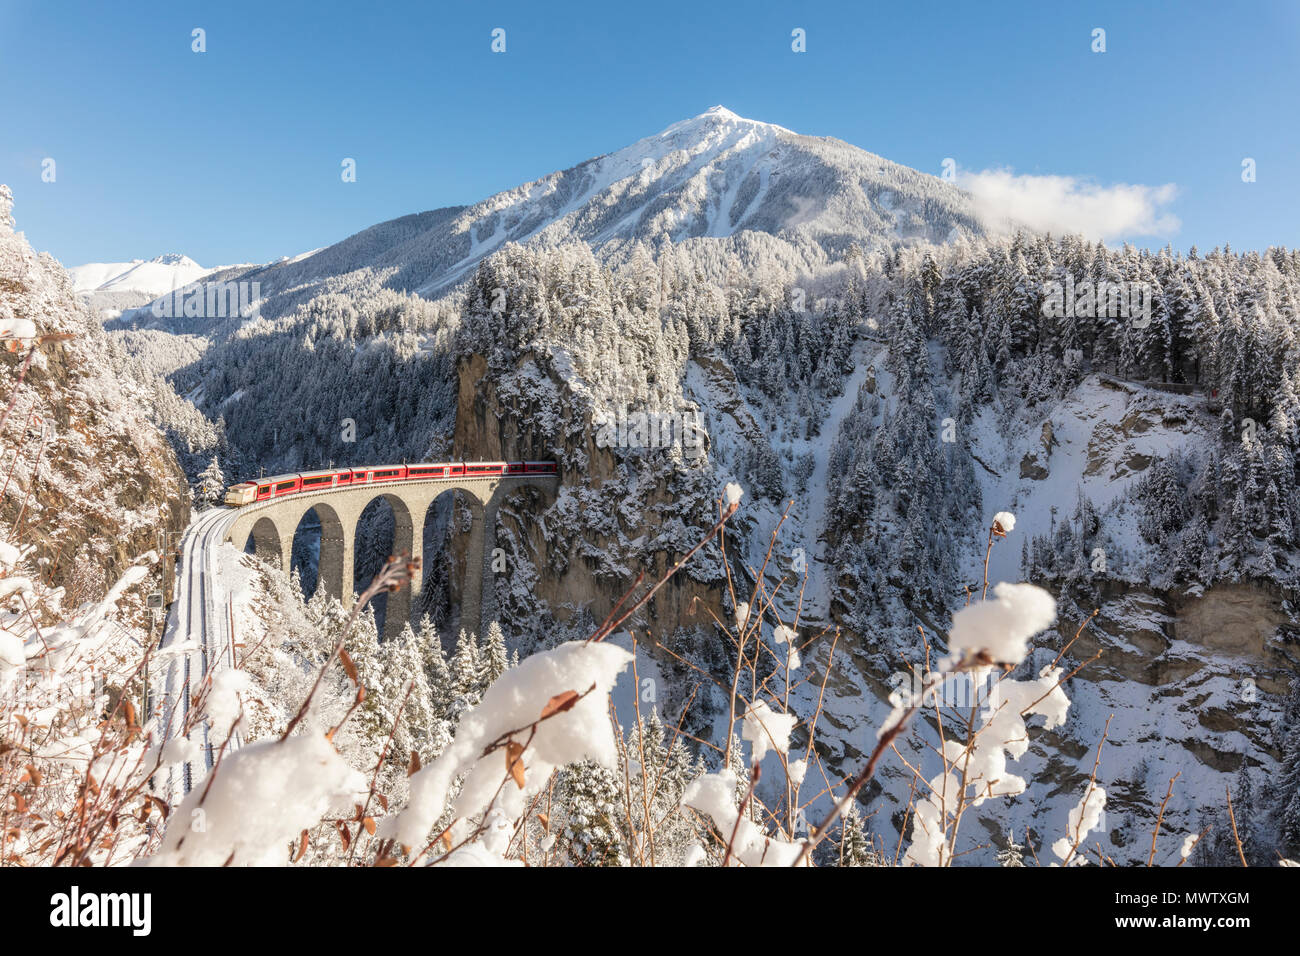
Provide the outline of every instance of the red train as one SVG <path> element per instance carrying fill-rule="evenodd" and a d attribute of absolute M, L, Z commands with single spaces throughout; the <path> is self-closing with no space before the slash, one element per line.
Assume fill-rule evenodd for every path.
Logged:
<path fill-rule="evenodd" d="M 370 466 L 359 468 L 342 468 L 265 477 L 253 482 L 242 482 L 229 487 L 224 500 L 227 505 L 239 506 L 259 501 L 305 492 L 312 492 L 357 485 L 373 485 L 397 482 L 422 481 L 507 476 L 558 475 L 558 463 L 533 461 L 513 462 L 430 463 Z"/>

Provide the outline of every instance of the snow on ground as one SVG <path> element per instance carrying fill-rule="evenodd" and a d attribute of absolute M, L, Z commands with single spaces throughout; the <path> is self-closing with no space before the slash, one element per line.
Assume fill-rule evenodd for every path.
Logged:
<path fill-rule="evenodd" d="M 1172 395 L 1091 374 L 1045 415 L 1038 411 L 1013 423 L 1010 436 L 998 429 L 995 410 L 986 409 L 971 425 L 972 448 L 975 453 L 987 528 L 995 511 L 1008 510 L 1016 515 L 1019 529 L 1014 544 L 995 547 L 990 565 L 990 582 L 1019 580 L 1020 535 L 1044 535 L 1073 513 L 1080 488 L 1100 514 L 1139 481 L 1152 460 L 1188 444 L 1213 443 L 1214 420 L 1199 396 Z M 1105 518 L 1105 529 L 1115 542 L 1118 554 L 1107 555 L 1108 565 L 1115 565 L 1120 554 L 1136 554 L 1142 547 L 1132 516 L 1112 515 Z M 982 580 L 983 552 L 968 556 L 967 579 Z M 1050 422 L 1050 438 L 1043 430 Z"/>

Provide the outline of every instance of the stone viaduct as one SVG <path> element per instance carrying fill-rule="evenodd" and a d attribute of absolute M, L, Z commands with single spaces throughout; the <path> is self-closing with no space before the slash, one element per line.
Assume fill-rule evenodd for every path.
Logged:
<path fill-rule="evenodd" d="M 318 586 L 350 608 L 354 600 L 354 545 L 358 520 L 370 502 L 382 498 L 391 507 L 394 519 L 393 553 L 423 558 L 423 531 L 432 503 L 440 496 L 455 489 L 463 493 L 477 512 L 468 549 L 460 612 L 462 628 L 482 635 L 495 610 L 491 564 L 498 508 L 502 500 L 517 487 L 528 484 L 555 487 L 556 475 L 492 476 L 381 483 L 300 493 L 242 506 L 223 537 L 242 550 L 251 534 L 257 555 L 287 570 L 298 525 L 308 511 L 315 510 L 321 525 Z M 422 591 L 423 573 L 413 579 L 410 586 L 388 595 L 383 637 L 394 637 L 411 617 L 412 599 Z"/>

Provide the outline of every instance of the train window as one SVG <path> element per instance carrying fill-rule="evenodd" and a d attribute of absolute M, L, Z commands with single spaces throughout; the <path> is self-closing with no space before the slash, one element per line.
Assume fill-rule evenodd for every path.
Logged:
<path fill-rule="evenodd" d="M 303 486 L 313 486 L 325 484 L 329 484 L 332 480 L 330 476 L 323 476 L 303 479 Z"/>
<path fill-rule="evenodd" d="M 290 481 L 282 482 L 276 485 L 276 490 L 277 492 L 286 490 L 293 487 L 296 481 L 292 480 Z"/>

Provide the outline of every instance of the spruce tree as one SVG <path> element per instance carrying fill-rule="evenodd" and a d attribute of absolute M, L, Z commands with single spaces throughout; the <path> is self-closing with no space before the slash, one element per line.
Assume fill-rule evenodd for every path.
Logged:
<path fill-rule="evenodd" d="M 623 866 L 628 864 L 620 822 L 621 791 L 618 779 L 612 771 L 593 762 L 586 761 L 573 765 L 567 770 L 564 796 L 567 824 L 564 833 L 571 862 L 581 866 Z"/>
<path fill-rule="evenodd" d="M 876 853 L 868 840 L 861 814 L 856 799 L 850 802 L 843 815 L 839 851 L 838 865 L 844 867 L 862 867 L 879 865 Z"/>
<path fill-rule="evenodd" d="M 400 710 L 401 718 L 396 723 L 389 755 L 390 760 L 405 766 L 411 751 L 418 751 L 424 761 L 437 757 L 448 741 L 448 736 L 439 715 L 434 710 L 431 693 L 426 676 L 422 651 L 408 623 L 398 638 L 384 643 L 381 647 L 383 662 L 383 675 L 378 692 L 381 708 L 393 716 Z"/>
<path fill-rule="evenodd" d="M 213 457 L 208 465 L 200 475 L 195 495 L 196 504 L 202 507 L 211 507 L 221 503 L 224 497 L 226 485 L 226 481 L 216 457 Z"/>
<path fill-rule="evenodd" d="M 480 685 L 485 691 L 509 666 L 504 635 L 498 622 L 494 620 L 489 625 L 485 642 L 479 653 L 481 671 L 479 679 Z"/>
<path fill-rule="evenodd" d="M 998 865 L 1002 867 L 1024 867 L 1023 854 L 1024 846 L 1016 842 L 1014 831 L 1009 831 L 1007 835 L 1007 844 L 1005 848 L 999 851 L 996 856 Z"/>
<path fill-rule="evenodd" d="M 480 679 L 481 671 L 477 641 L 473 635 L 462 629 L 458 638 L 457 645 L 449 666 L 452 694 L 460 706 L 476 704 L 481 698 L 482 688 Z"/>
<path fill-rule="evenodd" d="M 422 620 L 417 641 L 422 657 L 426 681 L 429 689 L 431 704 L 435 712 L 441 716 L 446 714 L 454 696 L 454 688 L 450 670 L 442 645 L 441 638 L 430 617 L 426 615 Z"/>

